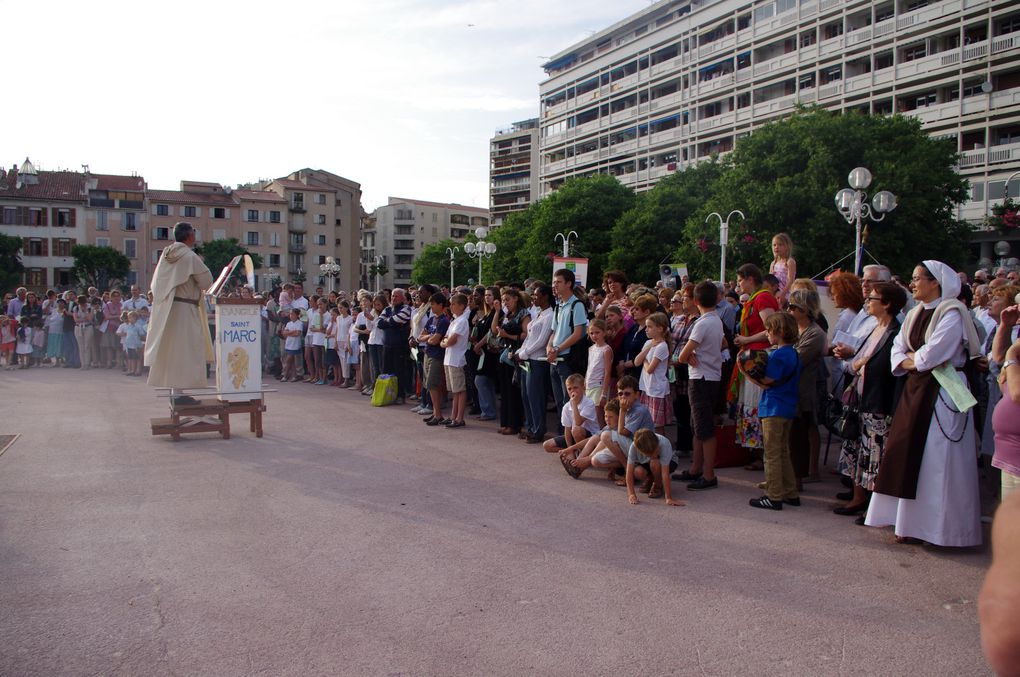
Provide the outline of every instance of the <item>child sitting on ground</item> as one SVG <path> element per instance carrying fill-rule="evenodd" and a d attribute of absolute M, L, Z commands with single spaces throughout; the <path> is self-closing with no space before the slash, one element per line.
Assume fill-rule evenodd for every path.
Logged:
<path fill-rule="evenodd" d="M 652 428 L 654 424 L 649 409 L 643 404 L 638 401 L 638 380 L 632 376 L 626 375 L 619 379 L 617 388 L 620 411 L 616 428 L 602 433 L 602 437 L 608 451 L 616 460 L 620 469 L 625 468 L 627 463 L 626 451 L 630 446 L 635 431 L 644 428 Z M 625 481 L 616 477 L 616 469 L 611 467 L 608 479 L 615 480 L 618 485 L 623 486 Z"/>
<path fill-rule="evenodd" d="M 612 433 L 616 431 L 619 423 L 620 403 L 618 399 L 613 399 L 606 403 L 604 410 L 606 424 L 598 435 L 593 435 L 582 442 L 583 446 L 574 458 L 576 444 L 560 453 L 562 463 L 567 473 L 578 480 L 585 469 L 592 468 L 609 471 L 608 479 L 615 480 L 615 471 L 624 467 L 608 449 L 608 442 L 611 438 Z"/>
<path fill-rule="evenodd" d="M 563 406 L 561 414 L 561 423 L 563 427 L 563 434 L 545 441 L 543 447 L 546 452 L 553 453 L 564 451 L 585 440 L 599 431 L 595 405 L 585 394 L 585 381 L 583 376 L 579 374 L 572 374 L 566 378 L 565 383 L 569 399 Z"/>
<path fill-rule="evenodd" d="M 629 448 L 626 475 L 626 484 L 629 504 L 635 505 L 639 503 L 635 490 L 635 479 L 644 481 L 642 492 L 647 491 L 648 498 L 657 498 L 665 494 L 666 505 L 675 506 L 687 505 L 685 501 L 673 499 L 671 492 L 670 474 L 675 468 L 672 445 L 665 436 L 654 433 L 651 429 L 643 428 L 635 432 L 633 442 Z"/>

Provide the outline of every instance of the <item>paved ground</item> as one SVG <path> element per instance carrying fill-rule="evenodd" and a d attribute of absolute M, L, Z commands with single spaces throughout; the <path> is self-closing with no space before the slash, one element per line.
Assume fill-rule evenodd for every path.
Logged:
<path fill-rule="evenodd" d="M 265 438 L 257 440 L 238 424 L 229 442 L 210 434 L 176 443 L 149 435 L 148 418 L 164 415 L 165 404 L 138 380 L 113 373 L 42 369 L 0 373 L 3 400 L 1 433 L 23 434 L 0 458 L 0 674 L 213 675 L 414 674 L 972 675 L 989 674 L 980 650 L 975 600 L 988 560 L 987 552 L 891 545 L 891 532 L 855 526 L 830 512 L 836 482 L 809 486 L 804 507 L 775 513 L 747 508 L 757 476 L 741 469 L 723 470 L 720 489 L 690 496 L 690 505 L 671 509 L 658 500 L 628 507 L 624 491 L 597 477 L 571 481 L 554 458 L 479 423 L 460 430 L 429 430 L 406 408 L 373 409 L 356 393 L 288 383 L 269 396 Z"/>

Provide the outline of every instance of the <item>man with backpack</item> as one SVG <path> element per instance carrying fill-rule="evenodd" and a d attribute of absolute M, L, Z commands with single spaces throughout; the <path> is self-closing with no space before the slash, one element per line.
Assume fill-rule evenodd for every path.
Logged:
<path fill-rule="evenodd" d="M 567 377 L 575 373 L 585 375 L 587 363 L 587 343 L 586 328 L 588 320 L 587 311 L 584 305 L 574 294 L 575 275 L 570 269 L 560 269 L 555 272 L 553 280 L 553 291 L 557 301 L 553 319 L 553 331 L 547 344 L 547 357 L 550 367 L 553 394 L 559 412 L 568 399 L 565 382 Z"/>

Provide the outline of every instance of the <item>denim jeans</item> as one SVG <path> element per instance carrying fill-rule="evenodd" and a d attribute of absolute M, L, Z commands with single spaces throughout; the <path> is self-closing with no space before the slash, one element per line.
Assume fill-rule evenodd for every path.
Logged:
<path fill-rule="evenodd" d="M 491 378 L 482 374 L 477 374 L 474 379 L 474 383 L 477 391 L 480 411 L 480 415 L 487 418 L 495 418 L 497 414 L 497 400 L 495 384 Z"/>
<path fill-rule="evenodd" d="M 568 399 L 565 383 L 566 378 L 575 372 L 564 360 L 556 363 L 555 367 L 551 371 L 551 377 L 553 395 L 556 402 L 557 424 L 558 435 L 563 433 L 562 423 L 560 421 L 560 414 Z"/>
<path fill-rule="evenodd" d="M 550 375 L 549 363 L 544 360 L 532 360 L 528 361 L 530 372 L 527 376 L 526 391 L 526 403 L 529 413 L 528 429 L 534 436 L 545 437 L 547 423 L 546 398 L 546 390 Z"/>

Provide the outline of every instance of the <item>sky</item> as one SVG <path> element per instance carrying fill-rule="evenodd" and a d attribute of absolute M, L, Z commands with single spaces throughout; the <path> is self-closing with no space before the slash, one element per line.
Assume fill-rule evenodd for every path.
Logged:
<path fill-rule="evenodd" d="M 540 67 L 550 56 L 650 5 L 650 0 L 429 0 L 303 0 L 291 3 L 254 1 L 92 2 L 1 0 L 6 58 L 0 131 L 0 167 L 22 163 L 27 156 L 42 170 L 89 168 L 95 173 L 143 175 L 150 189 L 178 189 L 182 179 L 235 184 L 282 176 L 304 167 L 328 170 L 361 184 L 366 212 L 386 203 L 388 195 L 488 207 L 488 142 L 496 130 L 538 115 L 538 85 L 546 76 Z"/>

